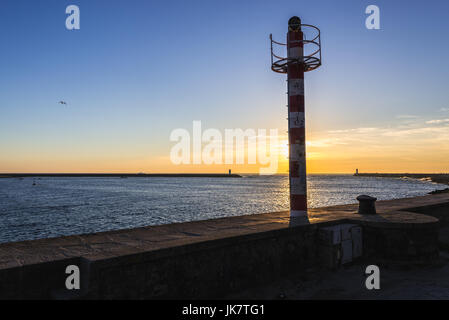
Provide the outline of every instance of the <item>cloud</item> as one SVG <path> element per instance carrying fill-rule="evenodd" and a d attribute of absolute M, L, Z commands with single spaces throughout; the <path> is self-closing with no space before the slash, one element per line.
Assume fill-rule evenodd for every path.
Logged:
<path fill-rule="evenodd" d="M 327 132 L 333 134 L 344 133 L 362 133 L 373 132 L 378 130 L 378 128 L 372 127 L 360 127 L 362 128 L 357 128 L 338 130 L 332 130 Z"/>
<path fill-rule="evenodd" d="M 345 145 L 349 143 L 347 142 L 341 141 L 341 139 L 337 138 L 327 138 L 329 139 L 313 140 L 307 141 L 306 143 L 308 147 L 321 148 L 322 148 L 339 145 Z"/>
<path fill-rule="evenodd" d="M 405 129 L 406 130 L 399 129 L 401 130 L 395 129 L 385 130 L 380 134 L 384 136 L 395 137 L 415 135 L 422 135 L 418 138 L 421 139 L 425 139 L 426 137 L 430 137 L 446 133 L 449 133 L 449 128 L 441 127 L 417 127 L 419 128 Z"/>
<path fill-rule="evenodd" d="M 379 172 L 383 171 L 400 172 L 447 171 L 449 155 L 449 119 L 440 119 L 403 117 L 399 119 L 395 119 L 387 124 L 377 126 L 349 128 L 337 130 L 315 132 L 311 131 L 307 136 L 307 159 L 310 160 L 309 170 L 323 172 L 346 172 L 363 167 L 365 171 Z"/>
<path fill-rule="evenodd" d="M 437 119 L 435 120 L 431 120 L 425 122 L 428 124 L 438 124 L 445 123 L 449 122 L 449 119 Z"/>
<path fill-rule="evenodd" d="M 350 153 L 357 151 L 360 152 L 368 152 L 372 154 L 376 150 L 388 149 L 392 152 L 397 152 L 402 149 L 412 146 L 416 149 L 422 148 L 427 149 L 432 148 L 436 150 L 449 149 L 449 139 L 449 119 L 440 119 L 436 120 L 422 121 L 406 126 L 401 124 L 397 124 L 393 126 L 375 127 L 363 127 L 311 133 L 306 145 L 313 150 L 322 149 L 330 150 L 332 149 Z"/>
<path fill-rule="evenodd" d="M 440 112 L 448 112 L 449 110 L 449 108 L 446 108 L 444 107 L 440 109 Z"/>
<path fill-rule="evenodd" d="M 416 115 L 415 115 L 397 115 L 396 118 L 399 119 L 416 119 L 420 117 Z"/>

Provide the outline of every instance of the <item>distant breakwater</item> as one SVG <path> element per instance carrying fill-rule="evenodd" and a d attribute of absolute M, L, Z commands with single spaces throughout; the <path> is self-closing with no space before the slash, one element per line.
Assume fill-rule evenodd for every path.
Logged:
<path fill-rule="evenodd" d="M 416 179 L 424 179 L 429 178 L 432 182 L 444 184 L 449 184 L 449 174 L 421 174 L 399 173 L 357 173 L 353 175 L 355 176 L 368 177 L 375 177 L 398 178 L 402 178 L 404 177 Z"/>
<path fill-rule="evenodd" d="M 85 177 L 113 177 L 117 178 L 144 177 L 185 177 L 190 178 L 194 177 L 205 178 L 241 178 L 242 176 L 235 174 L 207 174 L 209 173 L 203 174 L 198 173 L 188 174 L 152 174 L 136 173 L 138 174 L 130 173 L 9 173 L 1 174 L 0 172 L 0 178 L 16 178 L 39 177 L 72 177 L 76 178 Z"/>

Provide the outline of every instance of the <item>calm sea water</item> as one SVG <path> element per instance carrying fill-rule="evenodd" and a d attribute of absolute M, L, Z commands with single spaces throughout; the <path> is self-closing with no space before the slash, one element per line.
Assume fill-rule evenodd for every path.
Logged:
<path fill-rule="evenodd" d="M 86 233 L 160 224 L 287 210 L 288 206 L 288 176 L 246 176 L 241 178 L 48 178 L 0 179 L 0 242 L 8 242 Z M 310 175 L 308 179 L 309 207 L 319 207 L 340 204 L 354 203 L 357 195 L 364 194 L 375 196 L 380 200 L 423 195 L 436 189 L 443 189 L 447 186 L 419 180 L 360 177 L 354 177 L 350 175 Z"/>

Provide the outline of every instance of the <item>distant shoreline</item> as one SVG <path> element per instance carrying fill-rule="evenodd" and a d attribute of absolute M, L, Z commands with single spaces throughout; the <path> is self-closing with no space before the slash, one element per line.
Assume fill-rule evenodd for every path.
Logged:
<path fill-rule="evenodd" d="M 125 173 L 11 173 L 1 174 L 0 172 L 0 178 L 15 178 L 38 177 L 71 177 L 75 178 L 84 177 L 114 177 L 118 178 L 141 177 L 195 177 L 204 178 L 208 177 L 217 178 L 241 178 L 242 176 L 235 174 L 220 174 L 216 173 L 206 174 L 195 173 L 191 174 L 163 174 Z"/>
<path fill-rule="evenodd" d="M 399 173 L 357 173 L 353 175 L 355 176 L 368 177 L 376 177 L 397 178 L 402 178 L 404 177 L 416 179 L 422 179 L 429 178 L 432 182 L 444 184 L 449 184 L 449 174 L 421 174 Z"/>

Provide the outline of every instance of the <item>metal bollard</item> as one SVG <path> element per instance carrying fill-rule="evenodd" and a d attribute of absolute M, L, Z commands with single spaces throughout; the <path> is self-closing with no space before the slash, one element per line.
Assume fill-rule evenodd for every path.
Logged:
<path fill-rule="evenodd" d="M 361 214 L 376 214 L 375 202 L 377 198 L 366 195 L 360 195 L 356 198 L 359 202 L 359 206 L 358 213 Z"/>

